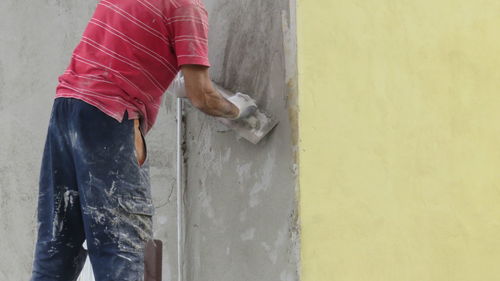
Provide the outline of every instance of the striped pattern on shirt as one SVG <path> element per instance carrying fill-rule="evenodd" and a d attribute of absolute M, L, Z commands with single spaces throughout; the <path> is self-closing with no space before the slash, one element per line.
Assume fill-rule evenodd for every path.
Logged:
<path fill-rule="evenodd" d="M 89 22 L 80 42 L 74 51 L 69 67 L 60 78 L 55 97 L 78 98 L 98 108 L 121 123 L 126 111 L 129 119 L 141 119 L 141 126 L 145 134 L 149 131 L 155 122 L 159 110 L 162 97 L 171 82 L 179 71 L 181 65 L 192 64 L 210 66 L 208 58 L 208 15 L 201 0 L 100 0 L 94 14 Z"/>

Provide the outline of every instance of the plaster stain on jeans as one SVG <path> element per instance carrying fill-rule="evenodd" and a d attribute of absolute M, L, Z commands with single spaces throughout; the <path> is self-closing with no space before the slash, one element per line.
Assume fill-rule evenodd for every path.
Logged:
<path fill-rule="evenodd" d="M 54 242 L 57 238 L 58 234 L 62 231 L 64 225 L 63 220 L 63 216 L 61 208 L 62 198 L 58 196 L 54 201 L 54 215 L 52 223 L 52 238 Z"/>
<path fill-rule="evenodd" d="M 129 262 L 133 262 L 131 258 L 127 257 L 123 256 L 125 255 L 118 254 L 117 256 L 124 259 L 128 260 Z"/>
<path fill-rule="evenodd" d="M 92 217 L 93 221 L 94 222 L 98 224 L 104 224 L 105 222 L 106 215 L 101 211 L 97 209 L 99 208 L 93 207 L 88 206 L 84 208 L 83 209 L 83 213 Z"/>
<path fill-rule="evenodd" d="M 108 197 L 112 197 L 116 191 L 116 181 L 113 181 L 109 190 L 104 190 L 106 194 Z"/>
<path fill-rule="evenodd" d="M 78 192 L 73 190 L 67 190 L 64 194 L 64 208 L 65 212 L 68 208 L 68 207 L 73 208 L 74 206 L 74 204 L 75 198 L 79 196 Z"/>
<path fill-rule="evenodd" d="M 71 144 L 74 147 L 72 148 L 77 148 L 77 144 L 78 134 L 76 131 L 70 131 L 69 133 Z"/>

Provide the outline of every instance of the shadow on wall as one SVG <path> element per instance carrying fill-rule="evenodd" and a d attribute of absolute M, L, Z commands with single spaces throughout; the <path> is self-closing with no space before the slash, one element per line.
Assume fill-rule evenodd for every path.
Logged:
<path fill-rule="evenodd" d="M 286 9 L 287 1 L 275 1 L 261 0 L 245 1 L 225 0 L 223 1 L 206 1 L 210 2 L 216 2 L 214 10 L 210 14 L 210 57 L 214 65 L 212 69 L 213 78 L 224 87 L 233 91 L 241 91 L 251 93 L 253 98 L 259 101 L 259 104 L 265 107 L 268 102 L 265 94 L 269 88 L 272 57 L 276 55 L 281 55 L 279 50 L 272 46 L 274 39 L 282 40 L 281 27 L 281 11 Z"/>

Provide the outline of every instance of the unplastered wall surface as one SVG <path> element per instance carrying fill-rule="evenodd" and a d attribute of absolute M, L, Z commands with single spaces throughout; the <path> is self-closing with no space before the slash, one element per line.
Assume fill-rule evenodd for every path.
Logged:
<path fill-rule="evenodd" d="M 36 227 L 36 201 L 38 189 L 38 178 L 44 141 L 58 77 L 67 66 L 72 51 L 78 42 L 81 34 L 96 5 L 97 0 L 43 0 L 39 1 L 23 0 L 1 0 L 0 5 L 0 121 L 0 222 L 0 280 L 28 280 L 30 275 Z M 158 122 L 147 138 L 149 157 L 156 210 L 155 223 L 155 236 L 165 242 L 164 269 L 163 280 L 173 280 L 177 279 L 176 266 L 176 244 L 175 173 L 175 101 L 170 97 L 166 97 L 161 109 Z"/>
<path fill-rule="evenodd" d="M 84 20 L 79 18 L 89 15 L 91 7 L 86 1 L 25 1 L 3 0 L 0 4 L 0 121 L 1 142 L 0 147 L 0 249 L 0 280 L 28 280 L 31 266 L 36 225 L 36 213 L 35 215 L 38 177 L 42 153 L 57 77 L 63 70 L 67 63 L 71 50 L 76 42 L 78 34 L 84 27 Z"/>
<path fill-rule="evenodd" d="M 298 280 L 298 237 L 296 195 L 295 134 L 294 111 L 293 44 L 289 37 L 293 24 L 288 0 L 206 0 L 210 21 L 210 57 L 212 65 L 211 72 L 213 79 L 228 89 L 247 93 L 254 97 L 262 107 L 271 112 L 280 120 L 280 124 L 268 139 L 257 145 L 250 144 L 244 140 L 237 140 L 234 134 L 189 106 L 186 116 L 186 138 L 187 188 L 185 197 L 187 229 L 185 269 L 187 280 L 193 281 L 212 280 L 232 281 L 236 280 L 287 281 Z"/>

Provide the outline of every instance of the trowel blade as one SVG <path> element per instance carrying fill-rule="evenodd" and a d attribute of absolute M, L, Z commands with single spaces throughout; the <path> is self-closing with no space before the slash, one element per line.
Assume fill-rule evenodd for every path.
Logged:
<path fill-rule="evenodd" d="M 241 120 L 231 120 L 224 118 L 217 118 L 220 122 L 230 129 L 234 131 L 240 137 L 245 139 L 253 144 L 257 144 L 273 130 L 277 126 L 279 122 L 271 115 L 263 112 L 259 110 L 252 116 L 248 118 Z"/>

